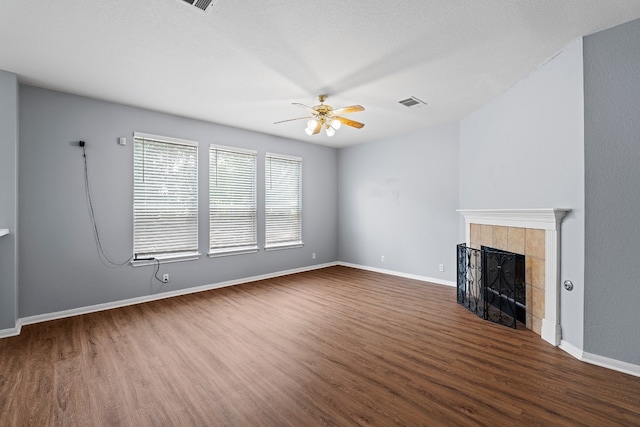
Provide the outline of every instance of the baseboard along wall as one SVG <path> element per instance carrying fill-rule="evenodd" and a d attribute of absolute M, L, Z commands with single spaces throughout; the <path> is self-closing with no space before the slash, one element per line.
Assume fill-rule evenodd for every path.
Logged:
<path fill-rule="evenodd" d="M 373 267 L 343 262 L 332 262 L 266 274 L 179 290 L 154 295 L 150 295 L 123 300 L 32 316 L 18 319 L 15 327 L 0 330 L 0 339 L 20 335 L 22 326 L 60 319 L 107 310 L 169 298 L 178 296 L 185 295 L 247 283 L 330 267 L 338 265 L 400 277 L 452 287 L 456 287 L 456 282 Z M 559 347 L 578 360 L 612 370 L 635 376 L 640 377 L 640 366 L 585 352 L 566 341 L 561 341 Z"/>

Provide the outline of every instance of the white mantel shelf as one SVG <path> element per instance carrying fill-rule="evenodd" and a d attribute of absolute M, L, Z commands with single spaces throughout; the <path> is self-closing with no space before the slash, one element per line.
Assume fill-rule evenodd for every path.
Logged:
<path fill-rule="evenodd" d="M 9 233 L 9 230 L 7 229 L 0 229 L 0 237 L 6 235 L 10 234 Z"/>
<path fill-rule="evenodd" d="M 467 223 L 494 225 L 551 230 L 557 230 L 561 221 L 564 217 L 572 209 L 562 208 L 540 208 L 536 209 L 459 209 L 458 212 L 464 216 Z"/>
<path fill-rule="evenodd" d="M 456 210 L 465 217 L 466 239 L 466 244 L 470 246 L 470 232 L 471 224 L 491 225 L 537 229 L 545 230 L 545 317 L 542 321 L 541 337 L 552 345 L 559 346 L 562 335 L 560 320 L 560 228 L 562 220 L 571 209 L 561 208 L 542 208 L 540 209 L 464 209 Z"/>

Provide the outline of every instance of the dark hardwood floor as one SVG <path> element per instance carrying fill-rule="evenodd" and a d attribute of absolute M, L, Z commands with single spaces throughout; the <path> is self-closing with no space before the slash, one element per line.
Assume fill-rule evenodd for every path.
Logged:
<path fill-rule="evenodd" d="M 343 267 L 330 268 L 24 327 L 20 336 L 0 340 L 0 426 L 342 426 L 361 425 L 384 426 L 506 425 L 523 426 L 542 425 L 627 426 L 640 425 L 640 378 L 583 363 L 547 343 L 529 330 L 513 330 L 481 320 L 455 303 L 455 289 L 427 283 Z"/>

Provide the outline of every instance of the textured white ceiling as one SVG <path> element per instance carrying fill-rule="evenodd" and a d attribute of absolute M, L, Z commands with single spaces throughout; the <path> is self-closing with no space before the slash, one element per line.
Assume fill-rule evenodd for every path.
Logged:
<path fill-rule="evenodd" d="M 301 0 L 219 0 L 206 14 L 180 0 L 0 0 L 0 68 L 17 74 L 24 83 L 330 146 L 340 147 L 396 135 L 461 118 L 498 96 L 577 38 L 640 17 L 640 0 L 350 0 L 305 1 Z M 343 127 L 332 139 L 323 134 L 308 137 L 304 132 L 305 120 L 273 125 L 276 121 L 304 115 L 304 111 L 290 102 L 316 105 L 317 94 L 329 94 L 327 103 L 336 108 L 359 103 L 367 110 L 348 116 L 367 125 L 361 130 Z M 397 102 L 414 95 L 429 105 L 410 110 Z"/>

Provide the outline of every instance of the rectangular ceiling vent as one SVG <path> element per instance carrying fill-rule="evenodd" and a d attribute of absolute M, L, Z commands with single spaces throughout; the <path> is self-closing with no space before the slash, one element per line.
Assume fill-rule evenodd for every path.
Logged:
<path fill-rule="evenodd" d="M 210 7 L 214 5 L 217 1 L 218 0 L 181 0 L 184 2 L 195 7 L 204 12 L 207 12 Z"/>
<path fill-rule="evenodd" d="M 423 105 L 428 105 L 423 101 L 413 96 L 409 97 L 409 98 L 398 101 L 401 104 L 409 108 L 417 108 Z"/>

